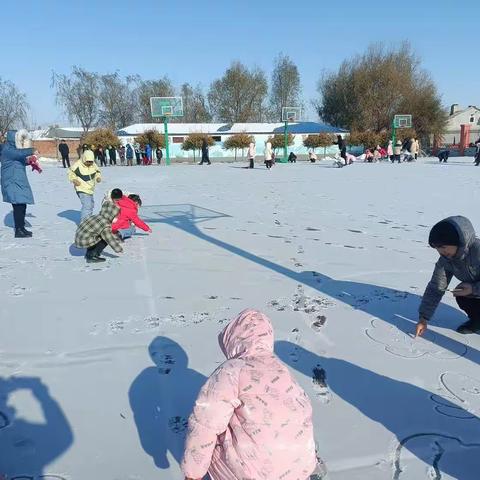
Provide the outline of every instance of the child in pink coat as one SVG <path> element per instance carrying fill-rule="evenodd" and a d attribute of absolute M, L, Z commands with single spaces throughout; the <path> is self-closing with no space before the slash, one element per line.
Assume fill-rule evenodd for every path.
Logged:
<path fill-rule="evenodd" d="M 312 410 L 309 398 L 291 376 L 286 366 L 279 361 L 273 350 L 274 341 L 272 324 L 264 314 L 254 310 L 245 310 L 225 328 L 219 336 L 220 346 L 227 359 L 211 376 L 201 390 L 189 421 L 189 427 L 182 464 L 182 469 L 187 480 L 201 480 L 208 472 L 212 480 L 236 480 L 240 479 L 263 480 L 306 480 L 314 470 L 317 464 L 312 423 Z"/>

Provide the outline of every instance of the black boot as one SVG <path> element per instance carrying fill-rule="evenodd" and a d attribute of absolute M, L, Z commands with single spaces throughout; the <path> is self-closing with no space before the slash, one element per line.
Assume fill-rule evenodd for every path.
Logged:
<path fill-rule="evenodd" d="M 85 258 L 87 263 L 98 263 L 105 262 L 106 260 L 105 258 L 99 257 L 86 256 Z"/>
<path fill-rule="evenodd" d="M 480 333 L 480 322 L 469 319 L 468 321 L 459 326 L 456 330 L 459 333 L 465 334 Z"/>
<path fill-rule="evenodd" d="M 32 236 L 31 232 L 29 232 L 24 229 L 17 228 L 16 230 L 15 228 L 15 238 L 29 238 Z"/>

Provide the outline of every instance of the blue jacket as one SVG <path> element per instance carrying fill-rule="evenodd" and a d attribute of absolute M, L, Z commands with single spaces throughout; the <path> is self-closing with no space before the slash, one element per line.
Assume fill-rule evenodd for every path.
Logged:
<path fill-rule="evenodd" d="M 7 141 L 3 146 L 1 150 L 0 157 L 1 169 L 0 167 L 1 181 L 1 189 L 3 197 L 3 201 L 12 204 L 34 204 L 34 200 L 31 188 L 26 173 L 26 158 L 34 153 L 33 148 L 17 149 L 15 145 L 15 137 L 16 131 L 7 131 Z"/>
<path fill-rule="evenodd" d="M 150 160 L 152 157 L 152 149 L 150 145 L 148 144 L 147 143 L 145 150 L 146 155 Z"/>

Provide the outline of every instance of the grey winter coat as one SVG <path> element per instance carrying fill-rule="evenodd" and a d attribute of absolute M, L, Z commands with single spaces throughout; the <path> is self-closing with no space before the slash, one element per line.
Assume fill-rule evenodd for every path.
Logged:
<path fill-rule="evenodd" d="M 444 294 L 452 278 L 455 277 L 462 282 L 470 283 L 473 288 L 473 293 L 471 297 L 480 298 L 480 239 L 476 237 L 474 229 L 471 223 L 466 217 L 460 216 L 456 216 L 445 219 L 456 227 L 461 242 L 456 255 L 452 260 L 441 256 L 436 265 L 431 280 L 427 286 L 419 310 L 420 316 L 428 320 L 432 317 Z"/>

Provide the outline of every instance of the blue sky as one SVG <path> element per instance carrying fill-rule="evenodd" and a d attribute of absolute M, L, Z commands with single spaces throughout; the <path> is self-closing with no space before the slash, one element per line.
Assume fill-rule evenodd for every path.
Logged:
<path fill-rule="evenodd" d="M 2 19 L 2 37 L 3 41 L 1 78 L 13 81 L 27 94 L 31 107 L 31 124 L 68 123 L 55 103 L 51 82 L 51 71 L 67 73 L 73 64 L 102 73 L 118 71 L 123 74 L 139 74 L 146 79 L 154 79 L 166 74 L 178 85 L 186 81 L 207 87 L 213 79 L 218 78 L 233 60 L 239 60 L 250 66 L 257 65 L 270 73 L 274 57 L 280 52 L 287 54 L 297 63 L 301 74 L 305 104 L 316 96 L 316 85 L 322 71 L 336 69 L 343 59 L 363 51 L 373 41 L 395 46 L 404 40 L 409 40 L 436 82 L 445 104 L 480 105 L 480 64 L 479 59 L 480 1 L 424 0 L 393 2 L 374 0 L 345 0 L 338 2 L 319 0 L 274 1 L 270 0 L 136 0 L 25 0 L 12 3 L 9 16 Z"/>

